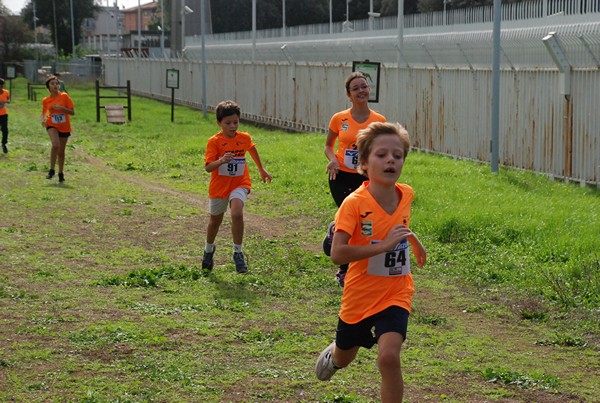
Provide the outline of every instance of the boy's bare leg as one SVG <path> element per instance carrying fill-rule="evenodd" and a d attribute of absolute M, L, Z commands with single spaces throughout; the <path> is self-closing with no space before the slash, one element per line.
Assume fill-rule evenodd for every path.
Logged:
<path fill-rule="evenodd" d="M 382 378 L 381 385 L 381 403 L 402 402 L 403 394 L 403 379 L 401 369 L 400 352 L 403 341 L 403 337 L 400 333 L 392 332 L 381 334 L 378 341 L 378 353 L 377 364 Z"/>
<path fill-rule="evenodd" d="M 224 213 L 217 215 L 211 215 L 209 219 L 209 224 L 208 222 L 206 238 L 207 243 L 212 244 L 214 243 L 221 224 L 224 216 Z"/>
<path fill-rule="evenodd" d="M 230 203 L 230 210 L 232 222 L 232 230 L 233 242 L 237 245 L 241 245 L 243 241 L 244 229 L 243 209 L 244 203 L 239 199 L 233 198 Z"/>

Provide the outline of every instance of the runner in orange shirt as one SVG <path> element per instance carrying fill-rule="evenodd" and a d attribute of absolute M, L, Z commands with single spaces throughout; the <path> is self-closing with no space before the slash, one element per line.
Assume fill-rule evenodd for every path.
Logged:
<path fill-rule="evenodd" d="M 316 367 L 317 378 L 321 380 L 329 380 L 336 371 L 349 365 L 355 358 L 360 347 L 369 348 L 378 343 L 377 365 L 381 375 L 381 399 L 383 403 L 402 402 L 403 392 L 403 381 L 400 362 L 401 347 L 405 339 L 414 288 L 410 267 L 409 244 L 412 248 L 418 267 L 423 267 L 426 261 L 426 251 L 414 233 L 409 230 L 411 204 L 415 195 L 409 185 L 397 183 L 409 150 L 409 136 L 401 125 L 386 123 L 374 123 L 359 133 L 357 143 L 359 154 L 359 172 L 365 173 L 369 178 L 359 188 L 346 198 L 337 212 L 331 252 L 332 259 L 336 264 L 349 263 L 336 332 L 336 339 L 319 356 Z"/>
<path fill-rule="evenodd" d="M 68 140 L 71 134 L 70 116 L 75 115 L 74 104 L 68 93 L 58 91 L 60 87 L 60 82 L 58 78 L 54 76 L 50 76 L 46 80 L 45 84 L 51 94 L 42 100 L 42 111 L 41 120 L 42 126 L 46 128 L 48 134 L 51 142 L 50 163 L 50 168 L 46 178 L 51 180 L 55 174 L 55 165 L 58 158 L 58 176 L 61 183 L 65 181 L 64 174 L 65 151 Z"/>
<path fill-rule="evenodd" d="M 0 128 L 2 135 L 2 149 L 5 154 L 8 153 L 7 143 L 8 141 L 8 110 L 6 104 L 10 103 L 10 92 L 3 88 L 5 81 L 3 78 L 0 78 Z"/>
<path fill-rule="evenodd" d="M 214 263 L 215 239 L 228 206 L 231 214 L 234 249 L 233 259 L 238 273 L 246 273 L 248 269 L 242 250 L 242 245 L 244 229 L 243 212 L 244 205 L 251 188 L 251 181 L 245 156 L 248 151 L 258 168 L 263 182 L 271 181 L 272 177 L 263 167 L 256 147 L 248 133 L 238 131 L 241 112 L 239 105 L 232 101 L 221 101 L 216 108 L 217 123 L 221 129 L 219 133 L 211 137 L 208 141 L 205 154 L 205 170 L 211 173 L 211 178 L 209 186 L 209 203 L 210 217 L 207 230 L 206 243 L 202 263 L 202 269 L 212 270 Z"/>
<path fill-rule="evenodd" d="M 330 190 L 335 203 L 339 207 L 345 198 L 362 184 L 367 178 L 357 171 L 358 157 L 356 142 L 357 135 L 360 130 L 365 129 L 371 122 L 386 122 L 386 117 L 370 109 L 369 105 L 370 89 L 366 76 L 360 72 L 353 72 L 345 80 L 346 95 L 352 104 L 351 108 L 338 112 L 331 118 L 324 151 L 328 161 L 326 172 L 328 173 Z M 333 230 L 333 221 L 329 226 L 326 236 L 323 241 L 323 249 L 326 255 L 330 255 L 331 241 Z M 340 266 L 336 274 L 336 278 L 340 286 L 344 287 L 344 279 L 348 266 L 345 264 Z M 337 140 L 337 149 L 333 148 Z"/>

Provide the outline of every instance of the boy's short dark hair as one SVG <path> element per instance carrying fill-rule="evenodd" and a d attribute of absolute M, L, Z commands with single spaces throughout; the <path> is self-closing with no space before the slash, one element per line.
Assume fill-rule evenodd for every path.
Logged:
<path fill-rule="evenodd" d="M 53 80 L 56 80 L 60 82 L 60 81 L 57 76 L 51 75 L 45 80 L 45 85 L 48 90 L 49 88 L 49 82 Z"/>
<path fill-rule="evenodd" d="M 241 110 L 239 105 L 235 102 L 230 100 L 222 101 L 217 105 L 216 112 L 216 117 L 218 122 L 221 122 L 223 118 L 233 115 L 241 116 Z"/>

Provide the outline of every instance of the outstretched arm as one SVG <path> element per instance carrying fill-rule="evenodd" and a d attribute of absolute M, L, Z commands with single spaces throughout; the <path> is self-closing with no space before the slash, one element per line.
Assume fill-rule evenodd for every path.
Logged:
<path fill-rule="evenodd" d="M 271 174 L 264 169 L 261 162 L 260 157 L 256 148 L 257 147 L 253 147 L 248 150 L 248 151 L 258 168 L 263 182 L 271 182 L 272 178 Z"/>
<path fill-rule="evenodd" d="M 339 135 L 329 128 L 328 132 L 325 145 L 324 152 L 328 160 L 326 171 L 329 175 L 329 180 L 335 180 L 340 168 L 338 161 L 335 154 L 334 145 L 338 136 Z"/>
<path fill-rule="evenodd" d="M 417 265 L 421 268 L 425 265 L 426 261 L 426 251 L 424 247 L 415 234 L 411 232 L 411 234 L 408 238 L 408 240 L 411 244 L 413 252 L 417 261 Z"/>

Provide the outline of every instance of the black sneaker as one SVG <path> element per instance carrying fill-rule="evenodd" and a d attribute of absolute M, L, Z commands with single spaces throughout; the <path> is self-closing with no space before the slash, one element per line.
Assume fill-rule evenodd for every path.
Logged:
<path fill-rule="evenodd" d="M 62 173 L 58 173 L 59 182 L 61 182 L 61 183 L 65 181 L 64 174 Z"/>
<path fill-rule="evenodd" d="M 333 220 L 328 226 L 327 233 L 323 240 L 322 245 L 323 250 L 326 256 L 330 256 L 331 250 L 332 241 L 335 228 L 334 227 L 335 223 Z"/>
<path fill-rule="evenodd" d="M 336 273 L 335 278 L 339 285 L 339 286 L 343 288 L 345 284 L 345 278 L 347 271 L 344 271 L 340 269 L 338 269 Z"/>
<path fill-rule="evenodd" d="M 233 257 L 236 268 L 237 273 L 247 273 L 248 269 L 247 265 L 245 262 L 244 256 L 242 252 L 234 252 Z"/>
<path fill-rule="evenodd" d="M 5 154 L 9 152 L 8 151 L 6 144 L 2 144 L 2 149 Z"/>
<path fill-rule="evenodd" d="M 52 179 L 54 177 L 55 173 L 56 172 L 52 169 L 51 168 L 46 176 L 46 179 Z"/>
<path fill-rule="evenodd" d="M 206 252 L 205 250 L 203 255 L 202 262 L 202 269 L 208 270 L 212 270 L 214 265 L 214 262 L 213 258 L 216 248 L 214 248 L 212 252 Z"/>

